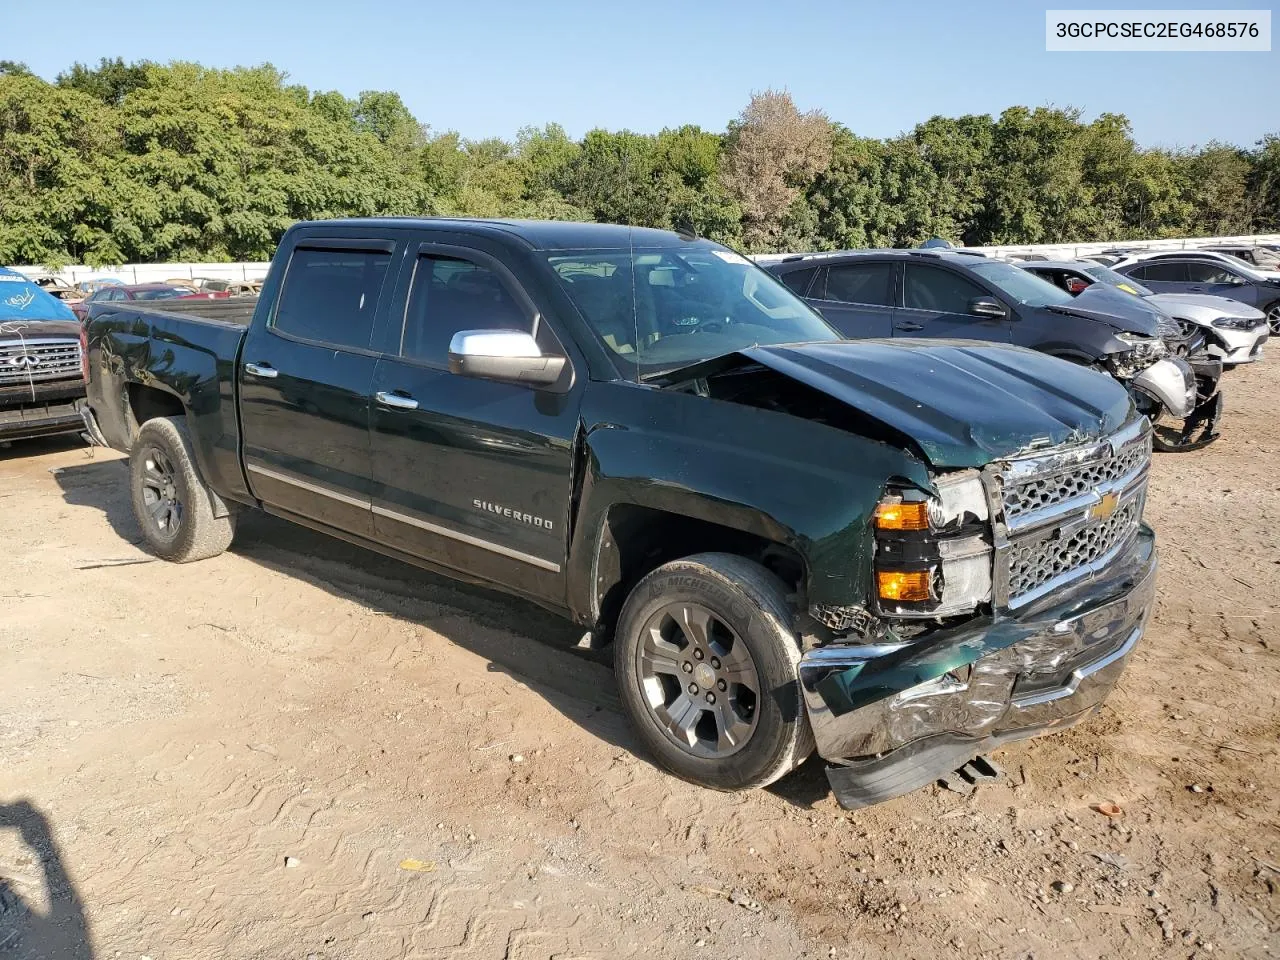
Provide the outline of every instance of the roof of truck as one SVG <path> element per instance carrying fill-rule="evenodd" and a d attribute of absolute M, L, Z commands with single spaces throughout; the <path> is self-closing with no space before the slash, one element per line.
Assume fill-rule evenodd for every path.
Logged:
<path fill-rule="evenodd" d="M 518 237 L 535 249 L 544 250 L 567 249 L 625 249 L 633 245 L 637 247 L 673 247 L 686 244 L 698 238 L 687 238 L 673 231 L 613 224 L 533 220 L 430 217 L 374 217 L 301 222 L 298 227 L 319 227 L 360 226 L 405 229 L 453 229 L 468 233 L 501 233 Z"/>

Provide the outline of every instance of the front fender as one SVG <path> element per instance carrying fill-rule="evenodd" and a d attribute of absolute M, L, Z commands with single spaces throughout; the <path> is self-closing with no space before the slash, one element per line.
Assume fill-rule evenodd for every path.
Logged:
<path fill-rule="evenodd" d="M 870 593 L 872 541 L 870 519 L 888 481 L 931 489 L 925 463 L 901 448 L 798 417 L 690 394 L 655 390 L 632 384 L 594 384 L 585 401 L 584 478 L 570 556 L 569 606 L 577 612 L 598 613 L 596 564 L 613 504 L 636 505 L 737 530 L 789 547 L 804 560 L 808 602 L 841 605 L 866 603 Z"/>

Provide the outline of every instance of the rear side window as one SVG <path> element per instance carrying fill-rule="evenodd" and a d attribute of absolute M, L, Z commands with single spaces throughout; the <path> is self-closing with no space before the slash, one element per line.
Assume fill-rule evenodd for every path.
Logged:
<path fill-rule="evenodd" d="M 896 265 L 890 261 L 873 263 L 836 265 L 829 268 L 826 279 L 824 299 L 852 303 L 888 306 L 894 306 L 893 285 Z"/>
<path fill-rule="evenodd" d="M 1140 280 L 1158 282 L 1187 282 L 1187 263 L 1172 261 L 1164 262 L 1152 262 L 1138 267 L 1131 271 L 1131 275 Z"/>
<path fill-rule="evenodd" d="M 779 278 L 786 287 L 799 296 L 805 296 L 814 275 L 817 271 L 816 267 L 795 270 L 781 274 Z"/>
<path fill-rule="evenodd" d="M 379 250 L 347 250 L 298 247 L 291 257 L 272 326 L 280 332 L 303 339 L 344 347 L 369 349 L 379 296 L 391 259 L 390 252 Z"/>
<path fill-rule="evenodd" d="M 532 332 L 532 320 L 496 272 L 480 264 L 463 259 L 431 255 L 418 257 L 408 302 L 400 352 L 402 357 L 435 365 L 447 366 L 449 342 L 458 331 L 477 329 L 507 329 Z"/>
<path fill-rule="evenodd" d="M 969 302 L 976 298 L 988 295 L 985 290 L 962 276 L 943 269 L 911 263 L 906 263 L 904 285 L 904 304 L 909 308 L 967 315 Z"/>

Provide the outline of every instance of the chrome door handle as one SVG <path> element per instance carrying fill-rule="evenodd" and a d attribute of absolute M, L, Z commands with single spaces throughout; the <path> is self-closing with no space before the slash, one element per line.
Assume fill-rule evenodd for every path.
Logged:
<path fill-rule="evenodd" d="M 380 391 L 375 394 L 375 398 L 377 402 L 383 405 L 397 409 L 410 410 L 416 410 L 419 405 L 415 399 L 395 393 Z"/>
<path fill-rule="evenodd" d="M 244 365 L 245 372 L 253 376 L 268 379 L 273 379 L 279 376 L 279 371 L 275 369 L 269 364 L 258 364 L 247 361 Z"/>

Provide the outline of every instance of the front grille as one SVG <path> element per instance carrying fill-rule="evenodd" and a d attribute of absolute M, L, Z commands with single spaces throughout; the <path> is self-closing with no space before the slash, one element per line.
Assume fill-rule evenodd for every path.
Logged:
<path fill-rule="evenodd" d="M 1026 604 L 1056 589 L 1103 569 L 1134 535 L 1141 520 L 1151 453 L 1151 430 L 1144 417 L 1102 441 L 995 465 L 993 500 L 1002 507 L 1004 548 L 997 551 L 997 592 L 1011 609 Z"/>
<path fill-rule="evenodd" d="M 1099 461 L 1088 462 L 1045 475 L 1033 477 L 1020 482 L 1012 481 L 1005 484 L 1003 496 L 1006 519 L 1010 522 L 1037 511 L 1063 503 L 1089 493 L 1105 483 L 1113 482 L 1140 468 L 1150 457 L 1150 439 L 1145 443 L 1132 443 L 1122 448 L 1118 454 Z"/>
<path fill-rule="evenodd" d="M 60 379 L 79 378 L 81 374 L 81 348 L 78 340 L 43 340 L 8 340 L 0 345 L 0 386 L 35 383 Z"/>
<path fill-rule="evenodd" d="M 1070 534 L 1021 540 L 1011 547 L 1008 562 L 1010 595 L 1015 598 L 1025 596 L 1066 575 L 1088 568 L 1123 544 L 1136 528 L 1142 512 L 1142 497 L 1138 496 L 1103 520 L 1092 523 Z"/>

